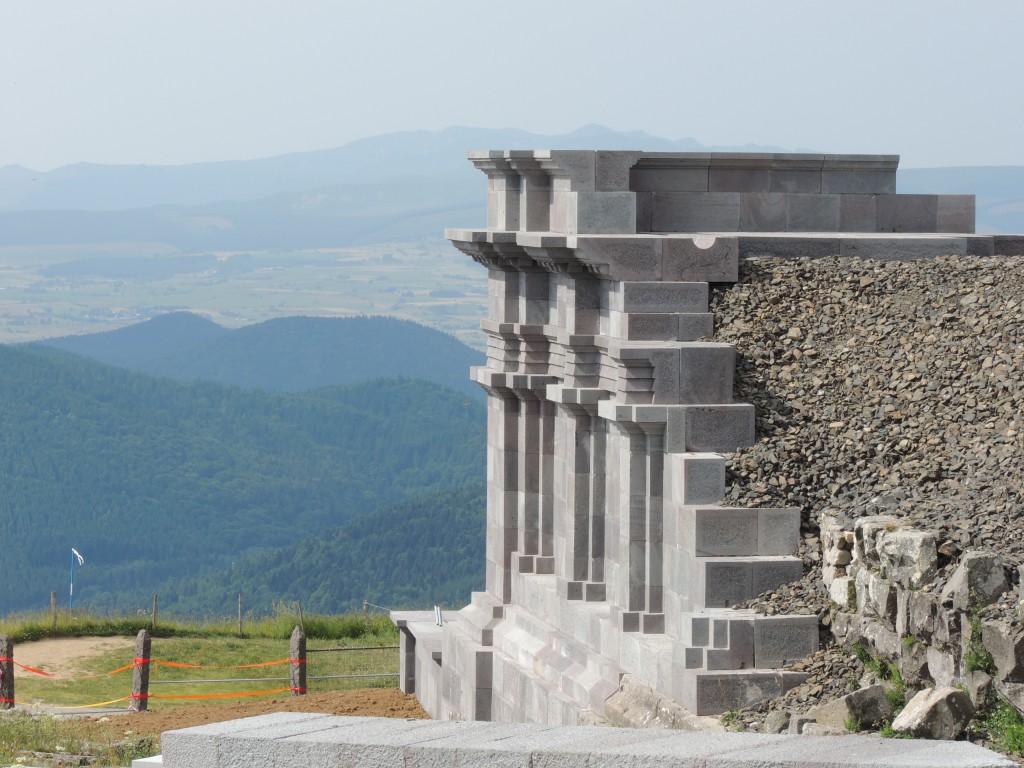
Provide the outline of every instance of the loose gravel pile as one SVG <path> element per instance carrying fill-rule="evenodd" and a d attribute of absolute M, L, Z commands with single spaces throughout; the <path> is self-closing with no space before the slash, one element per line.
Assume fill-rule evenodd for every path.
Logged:
<path fill-rule="evenodd" d="M 741 262 L 740 282 L 713 290 L 711 306 L 716 318 L 716 341 L 732 343 L 737 350 L 735 399 L 756 405 L 757 444 L 728 458 L 726 503 L 738 506 L 799 506 L 805 577 L 746 604 L 766 614 L 817 613 L 826 628 L 830 616 L 820 568 L 819 517 L 825 510 L 848 523 L 863 515 L 892 514 L 939 535 L 939 573 L 930 590 L 941 590 L 967 549 L 998 551 L 1013 577 L 1024 553 L 1024 258 L 943 258 L 914 261 L 880 261 L 836 257 L 810 260 L 755 259 Z M 811 679 L 784 698 L 738 713 L 746 725 L 758 731 L 771 711 L 801 712 L 847 692 L 864 669 L 849 652 L 832 646 L 803 663 Z M 1017 621 L 1015 600 L 1005 599 L 988 608 L 987 615 Z"/>
<path fill-rule="evenodd" d="M 817 520 L 826 509 L 849 521 L 865 515 L 893 514 L 940 535 L 940 571 L 933 589 L 941 589 L 965 549 L 997 550 L 1011 567 L 1024 561 L 1024 258 L 947 257 L 913 261 L 883 261 L 836 257 L 810 260 L 756 259 L 742 262 L 739 283 L 714 290 L 711 304 L 716 320 L 716 341 L 732 343 L 738 351 L 735 400 L 756 405 L 758 443 L 732 456 L 727 469 L 728 503 L 743 506 L 794 506 L 802 509 L 802 551 L 809 575 L 773 605 L 778 612 L 819 612 L 827 605 L 815 570 L 820 561 Z"/>

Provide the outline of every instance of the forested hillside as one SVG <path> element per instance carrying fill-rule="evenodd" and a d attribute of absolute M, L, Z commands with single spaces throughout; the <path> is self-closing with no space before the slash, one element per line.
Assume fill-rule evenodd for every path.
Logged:
<path fill-rule="evenodd" d="M 468 602 L 471 592 L 484 588 L 484 555 L 486 488 L 482 478 L 474 484 L 425 494 L 412 500 L 378 510 L 333 529 L 279 549 L 237 559 L 230 567 L 210 570 L 198 576 L 171 577 L 159 586 L 160 604 L 172 612 L 193 615 L 212 611 L 219 615 L 231 615 L 239 592 L 243 593 L 245 605 L 258 611 L 270 608 L 276 603 L 300 601 L 307 610 L 321 612 L 360 610 L 363 599 L 378 607 L 429 609 L 433 604 L 456 609 Z"/>
<path fill-rule="evenodd" d="M 289 545 L 385 506 L 411 500 L 423 494 L 479 482 L 484 476 L 484 405 L 461 394 L 421 381 L 383 381 L 293 395 L 250 392 L 211 383 L 177 383 L 48 352 L 0 346 L 0 541 L 6 589 L 0 590 L 0 612 L 47 605 L 51 589 L 66 597 L 70 547 L 77 547 L 89 561 L 76 580 L 76 603 L 107 608 L 109 593 L 151 595 L 159 583 L 210 567 L 227 566 L 249 552 Z"/>
<path fill-rule="evenodd" d="M 39 343 L 129 369 L 180 380 L 205 380 L 252 389 L 292 392 L 382 378 L 418 378 L 434 382 L 482 399 L 482 390 L 468 379 L 468 368 L 483 363 L 483 355 L 449 335 L 413 322 L 389 317 L 285 317 L 230 330 L 192 313 L 177 312 L 114 331 L 50 339 Z"/>

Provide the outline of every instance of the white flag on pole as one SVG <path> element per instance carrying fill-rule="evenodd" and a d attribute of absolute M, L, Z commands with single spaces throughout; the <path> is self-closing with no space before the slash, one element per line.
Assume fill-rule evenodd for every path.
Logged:
<path fill-rule="evenodd" d="M 85 559 L 76 549 L 72 547 L 71 550 L 74 556 L 77 560 L 77 562 L 80 566 L 85 564 Z"/>

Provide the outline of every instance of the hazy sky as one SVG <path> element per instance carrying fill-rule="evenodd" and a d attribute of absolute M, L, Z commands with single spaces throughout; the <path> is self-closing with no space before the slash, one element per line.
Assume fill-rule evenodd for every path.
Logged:
<path fill-rule="evenodd" d="M 900 153 L 905 166 L 1024 164 L 1024 60 L 1021 53 L 1024 13 L 1022 0 L 802 0 L 798 1 L 572 0 L 373 0 L 0 0 L 0 166 L 18 163 L 41 171 L 72 162 L 171 164 L 256 157 L 337 146 L 378 133 L 451 126 L 509 127 L 560 134 L 590 123 L 713 144 L 757 143 L 834 152 Z"/>

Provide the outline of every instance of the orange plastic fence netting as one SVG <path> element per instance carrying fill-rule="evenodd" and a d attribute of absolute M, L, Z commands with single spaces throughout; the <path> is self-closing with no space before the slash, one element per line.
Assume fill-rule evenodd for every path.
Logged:
<path fill-rule="evenodd" d="M 126 696 L 113 700 L 83 705 L 54 705 L 37 702 L 24 702 L 11 699 L 0 699 L 0 703 L 7 703 L 27 707 L 34 707 L 43 706 L 58 709 L 83 709 L 98 708 L 107 706 L 121 702 L 128 701 L 130 697 Z"/>
<path fill-rule="evenodd" d="M 9 661 L 23 670 L 55 680 L 69 681 L 91 679 L 114 675 L 147 664 L 152 667 L 161 666 L 176 668 L 197 669 L 244 669 L 274 666 L 284 664 L 295 664 L 306 663 L 301 659 L 282 659 L 268 662 L 254 663 L 239 665 L 201 665 L 152 659 L 135 658 L 131 664 L 124 665 L 108 672 L 99 674 L 78 676 L 63 676 L 21 664 L 9 657 L 0 657 L 0 663 Z"/>
<path fill-rule="evenodd" d="M 151 694 L 141 695 L 133 694 L 130 698 L 137 700 L 140 699 L 171 699 L 175 700 L 190 699 L 227 699 L 268 695 L 286 692 L 297 692 L 304 693 L 305 689 L 286 687 L 266 690 L 245 692 L 200 694 L 164 695 Z"/>
<path fill-rule="evenodd" d="M 282 659 L 273 661 L 238 665 L 202 665 L 167 661 L 155 659 L 142 659 L 136 658 L 132 666 L 148 663 L 152 666 L 163 666 L 175 668 L 200 669 L 243 669 L 272 666 L 286 664 L 296 664 L 305 663 L 305 660 L 299 659 Z"/>

